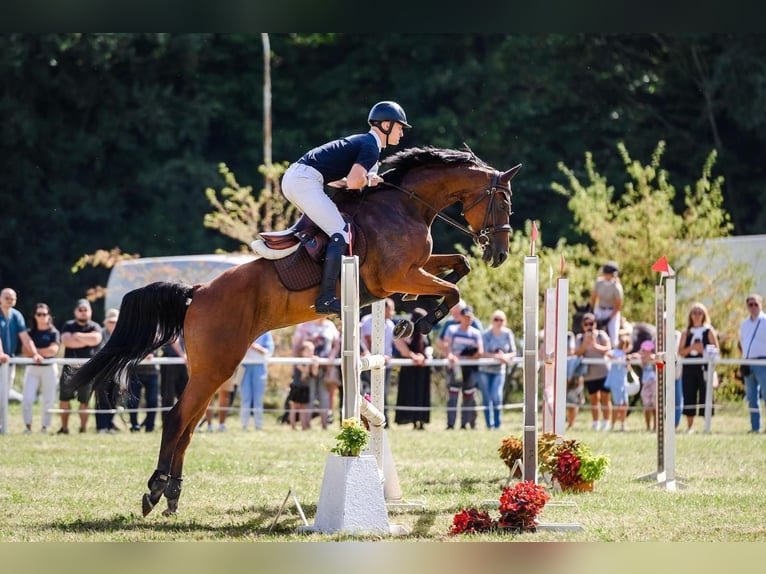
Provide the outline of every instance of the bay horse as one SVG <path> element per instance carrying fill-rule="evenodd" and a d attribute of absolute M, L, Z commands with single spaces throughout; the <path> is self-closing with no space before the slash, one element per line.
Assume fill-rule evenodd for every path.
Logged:
<path fill-rule="evenodd" d="M 106 346 L 78 369 L 69 383 L 76 389 L 92 382 L 96 390 L 104 389 L 115 400 L 119 391 L 117 383 L 148 354 L 182 334 L 186 345 L 189 379 L 184 392 L 165 418 L 157 466 L 148 481 L 148 492 L 143 495 L 142 508 L 145 517 L 164 495 L 168 501 L 164 515 L 176 514 L 181 491 L 184 456 L 195 429 L 216 390 L 233 374 L 252 341 L 263 333 L 318 318 L 313 307 L 319 289 L 317 285 L 301 290 L 287 290 L 280 281 L 273 260 L 258 258 L 225 271 L 207 283 L 189 285 L 178 282 L 155 282 L 125 294 L 116 327 Z M 508 258 L 511 208 L 511 180 L 522 165 L 501 172 L 489 166 L 469 151 L 427 147 L 402 150 L 383 163 L 385 182 L 360 194 L 338 192 L 334 199 L 342 213 L 351 214 L 353 240 L 355 228 L 364 234 L 369 249 L 359 271 L 367 295 L 362 305 L 400 293 L 427 298 L 429 312 L 412 327 L 427 333 L 460 299 L 457 281 L 471 270 L 467 258 L 460 254 L 432 254 L 431 224 L 436 216 L 450 219 L 441 211 L 459 201 L 463 207 L 463 214 L 471 229 L 464 228 L 484 250 L 483 258 L 496 268 Z"/>

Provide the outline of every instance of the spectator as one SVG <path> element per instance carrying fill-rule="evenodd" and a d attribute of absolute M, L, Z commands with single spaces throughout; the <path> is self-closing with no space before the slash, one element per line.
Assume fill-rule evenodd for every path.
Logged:
<path fill-rule="evenodd" d="M 16 356 L 16 350 L 20 340 L 24 353 L 28 356 L 33 358 L 35 362 L 39 364 L 43 358 L 38 352 L 29 336 L 23 316 L 18 310 L 14 308 L 17 300 L 17 293 L 12 288 L 4 288 L 0 293 L 0 364 L 9 362 L 11 357 Z M 9 370 L 8 389 L 9 397 L 22 400 L 22 396 L 12 387 L 15 376 L 15 364 L 11 364 Z"/>
<path fill-rule="evenodd" d="M 302 431 L 310 429 L 311 413 L 309 406 L 310 392 L 315 380 L 319 377 L 319 365 L 314 362 L 309 364 L 297 364 L 293 366 L 293 376 L 288 397 L 289 409 L 288 420 L 292 429 L 296 430 L 296 423 L 299 419 Z M 305 340 L 299 344 L 296 357 L 317 359 L 315 352 L 315 346 L 311 340 Z"/>
<path fill-rule="evenodd" d="M 447 430 L 454 429 L 457 413 L 458 398 L 462 391 L 461 429 L 471 428 L 475 430 L 476 420 L 476 400 L 475 395 L 478 382 L 478 366 L 472 365 L 461 365 L 458 371 L 458 361 L 462 359 L 477 359 L 484 353 L 482 332 L 471 324 L 474 318 L 473 307 L 467 306 L 460 311 L 460 322 L 449 327 L 445 336 L 445 341 L 448 352 L 447 358 L 449 362 L 448 379 Z"/>
<path fill-rule="evenodd" d="M 606 380 L 605 385 L 610 391 L 613 408 L 612 417 L 612 430 L 626 431 L 626 424 L 627 403 L 628 399 L 626 388 L 628 369 L 632 368 L 628 362 L 630 358 L 629 353 L 632 347 L 631 339 L 629 334 L 621 334 L 618 343 L 618 348 L 608 351 L 604 356 L 611 361 Z"/>
<path fill-rule="evenodd" d="M 484 353 L 482 357 L 495 359 L 501 362 L 497 365 L 480 365 L 479 370 L 479 386 L 482 397 L 486 426 L 490 429 L 499 429 L 501 424 L 501 414 L 503 402 L 503 390 L 507 372 L 507 367 L 516 355 L 516 349 L 513 332 L 506 326 L 507 317 L 502 310 L 498 309 L 492 313 L 492 325 L 482 333 Z"/>
<path fill-rule="evenodd" d="M 580 408 L 585 402 L 584 384 L 583 373 L 587 371 L 587 366 L 582 364 L 582 357 L 575 356 L 575 335 L 572 330 L 567 332 L 567 383 L 566 402 L 567 430 L 573 427 Z"/>
<path fill-rule="evenodd" d="M 139 432 L 143 426 L 145 432 L 153 432 L 154 428 L 159 400 L 159 370 L 157 364 L 150 364 L 155 355 L 149 353 L 135 369 L 129 380 L 127 406 L 129 411 L 130 425 L 131 432 Z M 138 424 L 138 410 L 140 406 L 142 390 L 144 395 L 145 409 L 145 415 L 142 422 Z"/>
<path fill-rule="evenodd" d="M 605 325 L 612 347 L 617 347 L 621 318 L 621 311 L 623 303 L 623 288 L 618 276 L 619 268 L 616 262 L 610 260 L 602 266 L 600 276 L 596 279 L 591 296 L 591 306 L 599 326 Z"/>
<path fill-rule="evenodd" d="M 461 298 L 450 310 L 450 317 L 443 320 L 436 343 L 437 343 L 437 348 L 442 356 L 446 358 L 449 353 L 449 350 L 445 338 L 448 328 L 453 325 L 460 323 L 460 314 L 463 309 L 467 307 L 467 303 Z M 482 331 L 484 327 L 478 318 L 474 317 L 470 325 Z"/>
<path fill-rule="evenodd" d="M 430 423 L 430 408 L 431 368 L 424 363 L 433 356 L 433 352 L 428 335 L 417 332 L 407 338 L 397 339 L 392 342 L 402 358 L 411 359 L 415 364 L 400 366 L 398 379 L 395 418 L 396 424 L 407 424 L 412 423 L 415 430 L 425 430 L 424 425 Z M 414 322 L 428 314 L 421 308 L 415 308 L 410 319 Z M 406 411 L 398 407 L 407 407 Z"/>
<path fill-rule="evenodd" d="M 103 338 L 102 327 L 92 320 L 92 309 L 88 299 L 79 299 L 74 310 L 75 318 L 64 323 L 61 329 L 61 339 L 65 350 L 64 357 L 70 359 L 89 359 L 95 354 L 100 345 Z M 62 370 L 59 396 L 61 412 L 61 427 L 57 434 L 69 434 L 68 424 L 70 412 L 70 401 L 75 397 L 79 400 L 80 433 L 86 432 L 88 419 L 87 409 L 92 389 L 92 382 L 78 389 L 73 388 L 68 384 L 72 374 L 80 365 L 66 364 Z"/>
<path fill-rule="evenodd" d="M 168 409 L 172 407 L 177 401 L 183 392 L 188 382 L 188 367 L 186 363 L 187 358 L 182 335 L 162 347 L 162 356 L 166 358 L 182 358 L 185 363 L 164 364 L 160 365 L 160 398 L 162 410 L 162 420 L 164 422 Z"/>
<path fill-rule="evenodd" d="M 703 358 L 707 344 L 719 348 L 716 332 L 712 327 L 707 309 L 701 302 L 694 302 L 691 307 L 688 316 L 686 329 L 682 332 L 679 353 L 680 357 L 695 358 Z M 682 372 L 683 412 L 687 420 L 687 433 L 694 433 L 693 425 L 695 415 L 704 416 L 704 408 L 707 392 L 706 369 L 704 364 L 684 364 Z"/>
<path fill-rule="evenodd" d="M 602 363 L 587 364 L 587 370 L 583 378 L 588 391 L 591 408 L 593 430 L 609 430 L 611 426 L 611 399 L 609 391 L 604 385 L 607 374 L 607 366 Z M 596 319 L 594 313 L 585 313 L 582 318 L 582 324 L 583 332 L 577 335 L 575 346 L 575 354 L 586 359 L 603 359 L 605 355 L 611 348 L 611 343 L 609 335 L 596 327 Z M 602 415 L 600 424 L 599 415 L 600 410 Z"/>
<path fill-rule="evenodd" d="M 340 337 L 338 329 L 333 321 L 325 317 L 320 317 L 314 320 L 299 324 L 294 331 L 291 347 L 293 356 L 301 356 L 301 345 L 306 341 L 311 341 L 314 346 L 314 355 L 321 358 L 333 358 L 333 350 L 338 348 L 336 344 Z M 317 376 L 310 379 L 311 386 L 308 404 L 311 409 L 315 408 L 317 402 L 322 429 L 328 428 L 330 408 L 330 394 L 325 383 L 331 366 L 324 366 L 319 368 Z"/>
<path fill-rule="evenodd" d="M 267 365 L 268 357 L 272 355 L 275 347 L 273 337 L 270 331 L 259 336 L 250 346 L 245 356 L 244 372 L 240 388 L 240 418 L 243 430 L 247 430 L 250 417 L 254 419 L 255 430 L 261 430 L 263 426 L 263 401 L 267 380 Z"/>
<path fill-rule="evenodd" d="M 113 397 L 110 397 L 106 389 L 106 385 L 97 385 L 97 389 L 95 393 L 96 414 L 95 415 L 97 432 L 102 434 L 105 433 L 113 433 L 118 430 L 113 421 L 114 416 L 112 412 L 105 412 L 113 410 L 114 404 Z M 104 326 L 102 343 L 98 348 L 102 348 L 108 341 L 116 326 L 120 311 L 111 307 L 106 313 L 103 325 Z"/>
<path fill-rule="evenodd" d="M 655 346 L 651 340 L 646 340 L 641 343 L 639 351 L 639 355 L 641 362 L 641 384 L 640 395 L 643 407 L 646 429 L 648 431 L 656 431 L 656 425 L 657 391 L 658 393 L 656 362 L 655 363 L 656 355 L 654 354 Z"/>
<path fill-rule="evenodd" d="M 41 397 L 42 423 L 41 432 L 45 433 L 51 422 L 51 415 L 50 411 L 54 405 L 58 380 L 58 369 L 56 364 L 35 364 L 26 366 L 24 374 L 23 386 L 22 412 L 25 425 L 25 434 L 32 433 L 32 410 L 39 388 Z M 37 350 L 38 354 L 44 359 L 50 359 L 56 356 L 60 347 L 61 336 L 53 323 L 49 306 L 45 303 L 37 303 L 34 310 L 33 327 L 28 330 L 29 336 Z"/>
<path fill-rule="evenodd" d="M 749 315 L 741 324 L 739 334 L 739 348 L 744 359 L 766 359 L 766 315 L 763 311 L 761 294 L 754 294 L 747 296 L 746 303 Z M 742 369 L 745 386 L 745 392 L 750 414 L 751 432 L 756 433 L 760 432 L 761 415 L 760 410 L 760 399 L 766 401 L 766 366 L 758 365 L 742 365 Z"/>
<path fill-rule="evenodd" d="M 388 412 L 390 384 L 391 368 L 389 362 L 393 355 L 393 333 L 395 325 L 392 319 L 395 311 L 395 305 L 393 299 L 385 298 L 385 306 L 384 343 L 383 352 L 386 362 L 386 366 L 384 370 L 384 387 L 383 394 L 385 425 L 387 428 L 389 419 Z M 360 321 L 360 334 L 362 345 L 362 354 L 366 355 L 371 353 L 372 345 L 372 312 L 362 317 Z M 362 395 L 370 393 L 371 371 L 363 371 L 361 378 L 364 386 L 360 389 Z"/>

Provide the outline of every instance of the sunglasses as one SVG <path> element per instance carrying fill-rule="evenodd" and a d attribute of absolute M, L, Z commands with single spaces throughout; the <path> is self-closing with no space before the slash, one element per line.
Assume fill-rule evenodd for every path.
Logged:
<path fill-rule="evenodd" d="M 754 301 L 750 301 L 746 303 L 748 307 L 757 307 L 761 305 L 758 302 Z"/>
<path fill-rule="evenodd" d="M 46 312 L 37 312 L 36 311 L 35 316 L 47 316 L 50 314 Z"/>
<path fill-rule="evenodd" d="M 595 325 L 595 322 L 591 321 L 587 322 L 584 322 L 583 325 L 584 326 L 586 327 Z"/>
<path fill-rule="evenodd" d="M 497 321 L 500 322 L 504 321 L 504 319 L 500 317 L 495 317 L 494 316 L 493 321 Z"/>

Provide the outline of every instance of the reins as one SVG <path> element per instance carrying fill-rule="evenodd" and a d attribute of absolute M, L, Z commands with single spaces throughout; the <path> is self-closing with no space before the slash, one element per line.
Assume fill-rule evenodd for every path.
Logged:
<path fill-rule="evenodd" d="M 487 226 L 487 224 L 491 213 L 496 193 L 502 193 L 506 198 L 509 194 L 509 190 L 502 188 L 499 181 L 499 172 L 495 172 L 490 186 L 485 190 L 485 194 L 481 196 L 467 206 L 464 206 L 461 215 L 463 215 L 488 197 L 489 201 L 482 228 L 478 232 L 472 231 L 462 224 L 435 207 L 421 197 L 415 192 L 402 187 L 387 181 L 384 184 L 400 191 L 429 208 L 438 217 L 458 230 L 472 238 L 480 247 L 484 248 L 489 240 L 489 234 L 505 231 L 510 231 L 511 227 L 508 224 Z"/>

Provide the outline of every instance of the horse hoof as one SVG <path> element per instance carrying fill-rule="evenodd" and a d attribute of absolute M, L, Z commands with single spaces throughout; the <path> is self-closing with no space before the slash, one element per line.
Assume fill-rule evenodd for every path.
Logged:
<path fill-rule="evenodd" d="M 162 513 L 162 515 L 166 517 L 173 516 L 177 514 L 177 511 L 175 510 L 171 510 L 170 508 L 166 508 Z"/>
<path fill-rule="evenodd" d="M 152 501 L 149 493 L 144 493 L 142 500 L 142 511 L 144 517 L 148 515 L 153 509 L 156 503 Z"/>
<path fill-rule="evenodd" d="M 414 326 L 413 322 L 408 319 L 405 319 L 398 321 L 394 328 L 393 333 L 394 338 L 397 339 L 403 338 L 411 336 L 414 331 Z"/>

